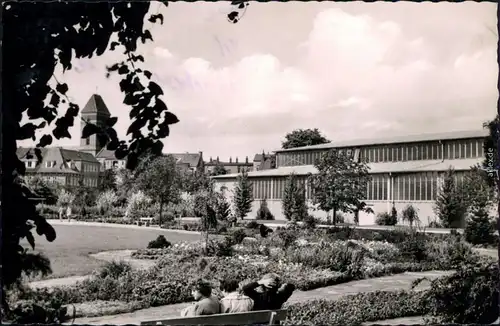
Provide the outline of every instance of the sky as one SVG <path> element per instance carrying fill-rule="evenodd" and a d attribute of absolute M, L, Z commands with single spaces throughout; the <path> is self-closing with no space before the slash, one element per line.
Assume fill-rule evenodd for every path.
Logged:
<path fill-rule="evenodd" d="M 226 15 L 231 9 L 229 2 L 172 2 L 168 7 L 152 2 L 150 14 L 162 13 L 165 19 L 164 25 L 147 23 L 155 41 L 141 45 L 138 52 L 144 55 L 146 62 L 142 65 L 153 72 L 153 78 L 164 90 L 163 100 L 180 121 L 171 127 L 171 134 L 164 141 L 164 153 L 202 152 L 205 160 L 219 156 L 221 160 L 250 157 L 263 151 L 270 152 L 278 148 L 287 133 L 299 128 L 318 128 L 331 141 L 463 130 L 480 129 L 484 121 L 492 119 L 496 113 L 498 69 L 496 61 L 497 37 L 496 7 L 494 3 L 464 2 L 460 3 L 362 2 L 280 2 L 265 3 L 251 2 L 238 24 L 228 22 Z M 124 104 L 117 77 L 106 78 L 106 66 L 121 60 L 123 55 L 118 52 L 106 52 L 102 57 L 74 61 L 74 69 L 64 73 L 59 68 L 56 74 L 59 81 L 69 83 L 69 97 L 82 108 L 93 93 L 101 94 L 113 117 L 119 117 L 115 128 L 122 139 L 126 139 L 130 108 Z M 55 146 L 79 146 L 80 121 L 70 130 L 73 138 L 54 141 Z M 33 141 L 24 141 L 19 145 L 32 146 Z"/>

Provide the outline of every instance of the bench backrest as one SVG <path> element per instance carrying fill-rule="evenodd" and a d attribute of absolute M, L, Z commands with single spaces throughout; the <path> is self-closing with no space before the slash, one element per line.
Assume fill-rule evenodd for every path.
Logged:
<path fill-rule="evenodd" d="M 259 323 L 273 325 L 277 322 L 285 319 L 287 311 L 285 310 L 280 310 L 274 311 L 266 310 L 264 311 L 253 311 L 253 312 L 217 314 L 212 315 L 172 319 L 162 320 L 154 320 L 141 322 L 141 325 L 245 325 Z"/>

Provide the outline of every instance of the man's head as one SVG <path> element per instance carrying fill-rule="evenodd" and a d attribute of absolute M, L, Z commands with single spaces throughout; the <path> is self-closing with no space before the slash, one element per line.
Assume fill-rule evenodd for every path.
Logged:
<path fill-rule="evenodd" d="M 239 286 L 239 284 L 237 280 L 233 279 L 224 279 L 226 280 L 222 280 L 220 286 L 220 290 L 226 294 L 226 295 L 229 293 L 235 292 L 238 290 Z"/>
<path fill-rule="evenodd" d="M 211 287 L 208 283 L 200 281 L 201 282 L 197 282 L 192 291 L 192 294 L 195 300 L 199 300 L 203 298 L 207 298 L 211 296 L 212 291 Z"/>
<path fill-rule="evenodd" d="M 263 286 L 268 289 L 278 289 L 280 285 L 280 276 L 274 273 L 268 273 L 263 276 L 260 281 Z"/>

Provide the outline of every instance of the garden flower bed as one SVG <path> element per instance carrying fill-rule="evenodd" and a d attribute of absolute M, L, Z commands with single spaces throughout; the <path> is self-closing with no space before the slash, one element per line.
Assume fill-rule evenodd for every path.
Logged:
<path fill-rule="evenodd" d="M 326 235 L 312 230 L 277 230 L 268 238 L 239 242 L 228 238 L 209 241 L 208 245 L 202 242 L 192 243 L 178 243 L 164 249 L 143 249 L 134 253 L 133 258 L 155 260 L 155 266 L 148 270 L 136 271 L 117 264 L 105 273 L 97 273 L 91 278 L 72 286 L 51 289 L 25 290 L 20 299 L 31 299 L 36 302 L 50 299 L 64 305 L 96 301 L 110 301 L 130 303 L 134 307 L 149 307 L 187 302 L 191 301 L 191 285 L 201 278 L 213 284 L 215 295 L 220 295 L 218 290 L 219 280 L 233 277 L 243 281 L 254 280 L 269 272 L 279 273 L 284 281 L 294 283 L 298 290 L 306 291 L 356 280 L 406 272 L 416 272 L 440 269 L 449 270 L 465 262 L 472 263 L 479 261 L 478 255 L 472 252 L 471 246 L 454 237 L 430 237 L 421 234 L 407 233 L 406 237 L 400 236 L 389 237 L 390 241 L 358 238 L 347 240 L 337 233 Z M 304 321 L 309 315 L 303 312 L 310 306 L 306 305 L 296 313 L 292 313 L 289 320 L 295 322 Z M 373 314 L 368 320 L 386 319 L 382 311 Z M 320 302 L 318 308 L 332 304 Z M 324 322 L 313 318 L 314 324 Z M 415 315 L 422 312 L 416 308 Z M 342 318 L 336 315 L 331 318 Z M 404 294 L 410 297 L 414 294 Z"/>

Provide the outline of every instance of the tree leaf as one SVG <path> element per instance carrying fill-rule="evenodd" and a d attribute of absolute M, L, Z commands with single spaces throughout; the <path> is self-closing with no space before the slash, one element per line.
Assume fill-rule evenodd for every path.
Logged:
<path fill-rule="evenodd" d="M 179 122 L 179 121 L 176 115 L 172 113 L 167 111 L 165 114 L 164 121 L 168 124 L 174 124 Z"/>
<path fill-rule="evenodd" d="M 34 251 L 35 247 L 35 240 L 33 235 L 29 230 L 26 235 L 26 238 L 28 242 Z"/>
<path fill-rule="evenodd" d="M 149 80 L 152 76 L 152 73 L 149 71 L 145 70 L 143 73 Z"/>
<path fill-rule="evenodd" d="M 130 72 L 128 66 L 124 65 L 121 65 L 118 70 L 118 72 L 120 75 L 124 75 L 129 73 Z"/>
<path fill-rule="evenodd" d="M 23 125 L 19 130 L 17 137 L 18 140 L 22 140 L 26 139 L 31 138 L 35 135 L 35 130 L 38 128 L 32 123 L 27 123 Z"/>
<path fill-rule="evenodd" d="M 53 140 L 51 135 L 46 134 L 41 137 L 39 143 L 35 146 L 40 147 L 45 147 L 50 145 L 51 143 L 52 145 L 52 140 Z"/>
<path fill-rule="evenodd" d="M 111 42 L 110 46 L 110 50 L 113 51 L 114 51 L 116 47 L 120 45 L 120 43 L 118 42 Z"/>
<path fill-rule="evenodd" d="M 111 127 L 113 127 L 117 122 L 118 118 L 116 117 L 111 117 L 109 118 L 108 118 L 106 122 L 106 126 Z"/>
<path fill-rule="evenodd" d="M 151 15 L 149 19 L 148 19 L 150 23 L 155 23 L 158 21 L 156 20 L 160 20 L 160 24 L 163 24 L 164 20 L 164 18 L 162 14 L 161 13 L 159 14 Z"/>
<path fill-rule="evenodd" d="M 67 93 L 68 89 L 68 85 L 65 83 L 61 84 L 57 84 L 56 89 L 59 93 L 63 94 L 63 95 Z"/>
<path fill-rule="evenodd" d="M 89 122 L 87 122 L 83 128 L 81 137 L 83 138 L 87 138 L 91 136 L 92 135 L 99 133 L 101 130 L 99 127 Z"/>
<path fill-rule="evenodd" d="M 157 96 L 163 95 L 164 94 L 160 86 L 154 82 L 152 81 L 151 80 L 148 86 L 149 90 L 152 94 L 153 94 Z"/>

